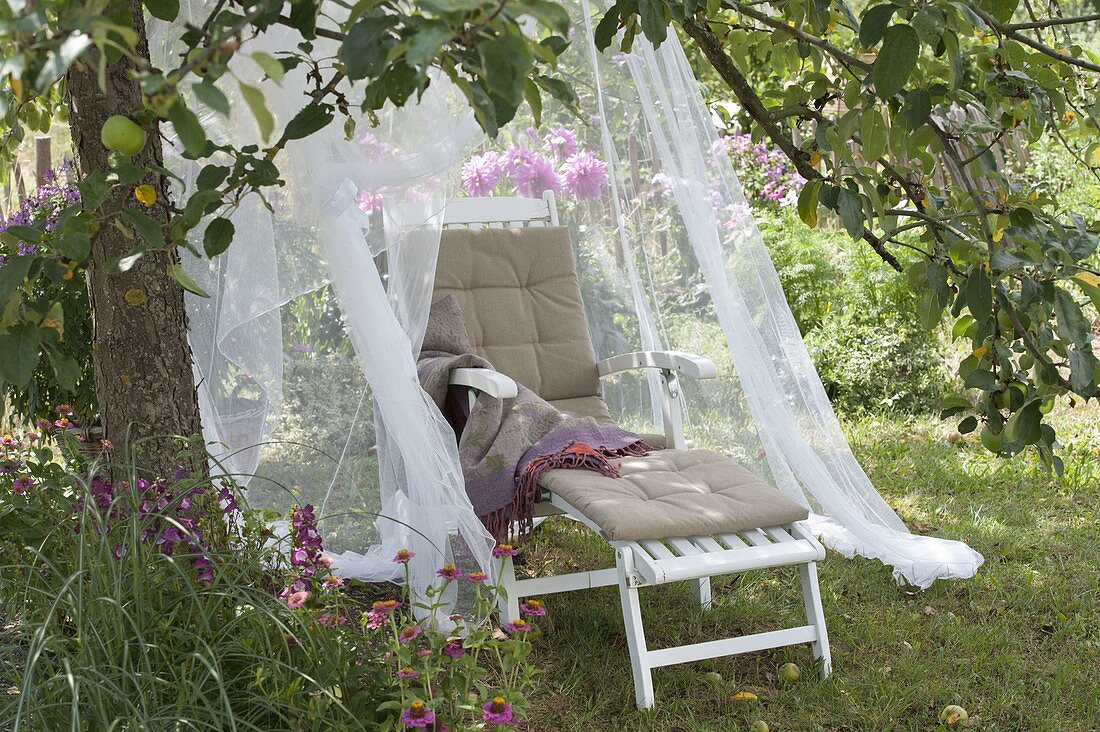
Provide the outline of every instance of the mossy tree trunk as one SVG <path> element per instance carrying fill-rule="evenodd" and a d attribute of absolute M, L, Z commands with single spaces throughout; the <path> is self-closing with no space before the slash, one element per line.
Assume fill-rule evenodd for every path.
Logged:
<path fill-rule="evenodd" d="M 100 416 L 106 437 L 119 446 L 142 439 L 141 464 L 158 475 L 171 475 L 176 466 L 178 449 L 168 435 L 198 435 L 201 430 L 197 394 L 192 375 L 192 354 L 187 338 L 187 319 L 182 288 L 168 273 L 170 266 L 180 263 L 175 250 L 146 252 L 127 272 L 111 271 L 110 263 L 130 253 L 140 238 L 131 238 L 113 224 L 102 225 L 93 237 L 88 271 L 93 323 L 93 359 Z M 103 123 L 114 114 L 126 114 L 136 119 L 142 112 L 141 90 L 130 75 L 133 66 L 127 58 L 107 65 L 106 89 L 99 88 L 94 57 L 72 67 L 67 76 L 72 137 L 80 176 L 109 169 L 109 154 L 99 138 Z M 147 209 L 135 200 L 133 187 L 115 191 L 101 209 L 107 214 L 137 205 L 169 234 L 168 181 L 164 175 L 154 174 L 142 181 L 156 190 L 156 202 Z M 162 166 L 163 154 L 159 125 L 156 119 L 143 122 L 148 134 L 146 146 L 132 161 L 137 167 Z M 140 1 L 118 2 L 119 10 L 129 7 L 138 37 L 137 52 L 148 58 L 148 40 Z M 188 467 L 202 469 L 200 463 Z"/>

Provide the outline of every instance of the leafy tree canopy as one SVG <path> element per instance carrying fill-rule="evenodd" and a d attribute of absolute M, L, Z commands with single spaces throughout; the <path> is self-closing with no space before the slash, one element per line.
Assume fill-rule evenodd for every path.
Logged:
<path fill-rule="evenodd" d="M 639 33 L 660 44 L 677 25 L 733 93 L 754 135 L 770 137 L 806 179 L 797 207 L 805 224 L 816 227 L 824 209 L 833 212 L 853 239 L 863 241 L 896 269 L 906 260 L 921 322 L 934 328 L 949 312 L 953 336 L 972 345 L 957 370 L 979 399 L 949 404 L 945 414 L 961 416 L 960 431 L 979 430 L 987 448 L 1008 456 L 1032 445 L 1057 469 L 1054 430 L 1042 419 L 1059 397 L 1095 397 L 1100 369 L 1092 347 L 1089 303 L 1100 309 L 1096 224 L 1061 210 L 1049 191 L 1023 183 L 1004 143 L 1055 136 L 1078 163 L 1074 175 L 1097 175 L 1100 59 L 1074 39 L 1100 16 L 1093 8 L 1038 7 L 1016 0 L 896 0 L 861 8 L 821 0 L 709 1 L 618 0 L 595 28 L 598 44 L 629 49 Z M 123 56 L 131 60 L 143 92 L 143 108 L 118 111 L 145 129 L 157 118 L 171 124 L 191 159 L 220 158 L 206 164 L 188 201 L 171 202 L 172 218 L 166 230 L 143 213 L 154 190 L 141 188 L 149 175 L 171 176 L 167 170 L 137 167 L 121 152 L 113 156 L 111 170 L 88 175 L 78 183 L 82 200 L 50 221 L 10 227 L 1 237 L 10 257 L 0 271 L 0 380 L 19 386 L 58 345 L 63 329 L 54 302 L 25 285 L 43 276 L 63 282 L 81 270 L 99 227 L 121 227 L 134 241 L 133 251 L 112 264 L 123 271 L 150 249 L 188 247 L 188 232 L 207 221 L 201 254 L 216 258 L 231 245 L 234 232 L 228 216 L 244 197 L 282 184 L 278 153 L 289 141 L 312 134 L 348 113 L 347 83 L 362 89 L 364 112 L 415 99 L 438 69 L 462 88 L 482 127 L 494 135 L 526 100 L 537 116 L 544 93 L 571 105 L 574 93 L 552 71 L 568 37 L 569 18 L 551 0 L 363 0 L 353 3 L 316 0 L 219 0 L 204 20 L 180 28 L 186 49 L 174 69 L 154 69 L 141 49 L 128 2 L 45 0 L 0 6 L 0 163 L 8 163 L 28 131 L 46 130 L 64 93 L 64 74 L 75 63 L 101 70 Z M 247 53 L 273 78 L 305 64 L 316 86 L 298 113 L 278 130 L 260 89 L 234 79 L 228 61 Z M 214 143 L 179 86 L 191 80 L 198 105 L 227 114 L 226 85 L 237 85 L 267 142 L 239 148 Z M 277 24 L 296 29 L 301 43 L 274 56 L 249 51 L 249 41 Z M 179 0 L 144 0 L 144 10 L 164 21 L 178 18 Z M 313 53 L 318 35 L 341 42 L 335 60 Z M 117 189 L 134 189 L 125 208 L 100 206 Z M 520 31 L 521 16 L 535 17 L 542 29 L 535 37 Z M 200 290 L 177 265 L 169 274 L 188 290 Z"/>

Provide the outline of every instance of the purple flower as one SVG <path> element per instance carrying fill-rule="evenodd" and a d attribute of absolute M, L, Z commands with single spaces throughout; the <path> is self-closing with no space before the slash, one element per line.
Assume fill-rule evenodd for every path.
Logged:
<path fill-rule="evenodd" d="M 19 446 L 19 439 L 9 434 L 5 434 L 1 440 L 0 438 L 0 444 L 7 448 L 15 448 Z"/>
<path fill-rule="evenodd" d="M 574 132 L 564 127 L 558 127 L 548 133 L 545 142 L 547 147 L 557 160 L 565 160 L 575 154 L 579 148 L 577 138 Z"/>
<path fill-rule="evenodd" d="M 34 485 L 34 478 L 28 475 L 24 475 L 14 480 L 12 488 L 16 494 L 23 494 Z"/>
<path fill-rule="evenodd" d="M 419 673 L 412 668 L 407 666 L 398 670 L 395 675 L 401 679 L 415 679 L 419 678 Z"/>
<path fill-rule="evenodd" d="M 478 571 L 468 573 L 465 577 L 466 581 L 475 584 L 484 584 L 488 581 L 488 577 L 484 572 Z"/>
<path fill-rule="evenodd" d="M 515 557 L 520 553 L 512 545 L 502 544 L 495 547 L 492 551 L 492 556 L 497 558 L 510 557 Z"/>
<path fill-rule="evenodd" d="M 437 576 L 450 581 L 460 579 L 463 573 L 453 564 L 446 564 L 436 572 Z"/>
<path fill-rule="evenodd" d="M 513 722 L 514 716 L 511 705 L 507 703 L 503 697 L 499 696 L 495 696 L 488 702 L 482 706 L 483 714 L 483 718 L 485 722 L 496 725 L 508 725 Z"/>
<path fill-rule="evenodd" d="M 406 644 L 414 640 L 422 631 L 421 627 L 417 625 L 412 625 L 404 628 L 400 631 L 398 639 L 401 644 Z"/>
<path fill-rule="evenodd" d="M 369 215 L 371 215 L 382 210 L 382 198 L 380 194 L 376 192 L 365 190 L 360 190 L 356 196 L 356 201 L 360 210 Z"/>
<path fill-rule="evenodd" d="M 465 655 L 466 651 L 462 644 L 461 640 L 448 642 L 442 649 L 443 653 L 456 660 L 461 658 Z"/>
<path fill-rule="evenodd" d="M 498 154 L 490 151 L 480 155 L 475 155 L 464 164 L 461 173 L 463 188 L 469 196 L 489 196 L 498 183 L 503 173 L 502 161 Z"/>
<path fill-rule="evenodd" d="M 414 552 L 404 548 L 397 551 L 392 561 L 395 563 L 404 564 L 408 564 L 409 561 L 416 556 Z"/>
<path fill-rule="evenodd" d="M 524 634 L 530 632 L 533 628 L 528 622 L 522 619 L 518 619 L 505 625 L 504 628 L 514 634 Z"/>
<path fill-rule="evenodd" d="M 228 514 L 238 510 L 238 505 L 232 492 L 228 486 L 223 486 L 219 491 L 218 497 L 223 507 L 223 513 Z"/>
<path fill-rule="evenodd" d="M 574 155 L 567 160 L 563 166 L 565 189 L 571 194 L 579 198 L 594 198 L 599 196 L 602 189 L 608 182 L 607 166 L 589 151 L 584 151 Z"/>
<path fill-rule="evenodd" d="M 302 607 L 305 603 L 311 597 L 311 593 L 307 590 L 300 590 L 289 595 L 285 598 L 285 602 L 288 608 L 292 610 Z"/>
<path fill-rule="evenodd" d="M 534 599 L 528 599 L 527 601 L 520 605 L 520 610 L 525 614 L 531 616 L 545 616 L 547 612 L 545 606 L 540 600 Z"/>
<path fill-rule="evenodd" d="M 409 707 L 402 712 L 400 719 L 406 728 L 423 728 L 434 724 L 435 720 L 435 715 L 422 701 L 416 700 L 411 703 Z"/>

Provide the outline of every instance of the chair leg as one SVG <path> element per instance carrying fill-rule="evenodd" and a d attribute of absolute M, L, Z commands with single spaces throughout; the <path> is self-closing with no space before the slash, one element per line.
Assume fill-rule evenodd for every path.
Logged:
<path fill-rule="evenodd" d="M 641 616 L 638 589 L 630 585 L 630 576 L 633 571 L 633 553 L 628 547 L 616 548 L 616 561 L 618 572 L 618 580 L 622 610 L 632 668 L 637 705 L 639 709 L 651 708 L 654 703 L 654 694 L 651 669 L 648 662 L 648 653 Z"/>
<path fill-rule="evenodd" d="M 690 581 L 692 590 L 696 603 L 705 610 L 712 610 L 712 601 L 711 578 L 706 577 Z"/>
<path fill-rule="evenodd" d="M 513 561 L 511 557 L 506 557 L 502 569 L 501 585 L 504 592 L 498 599 L 499 619 L 501 624 L 511 623 L 520 618 L 518 589 L 517 591 Z"/>
<path fill-rule="evenodd" d="M 807 562 L 800 565 L 801 580 L 805 610 L 808 623 L 817 629 L 817 638 L 813 643 L 812 647 L 815 660 L 820 660 L 820 677 L 825 680 L 831 672 L 831 657 L 828 636 L 822 604 L 815 562 Z"/>

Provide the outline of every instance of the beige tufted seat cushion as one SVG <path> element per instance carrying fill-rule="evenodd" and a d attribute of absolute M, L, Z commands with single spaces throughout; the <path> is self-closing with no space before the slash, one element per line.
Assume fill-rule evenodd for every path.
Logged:
<path fill-rule="evenodd" d="M 621 479 L 611 479 L 594 472 L 579 470 L 550 470 L 543 475 L 540 485 L 561 497 L 597 524 L 606 538 L 613 541 L 669 538 L 730 533 L 763 527 L 787 524 L 807 518 L 807 509 L 768 484 L 734 461 L 707 450 L 662 450 L 645 457 L 621 459 L 620 465 Z"/>

